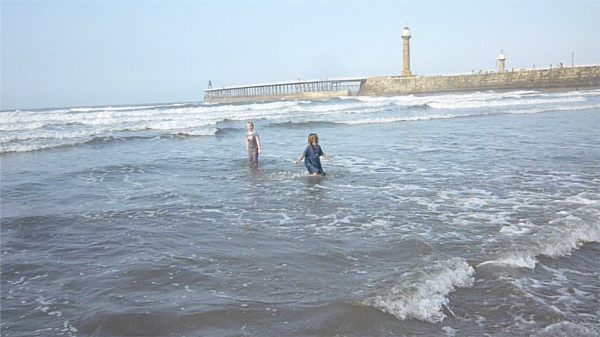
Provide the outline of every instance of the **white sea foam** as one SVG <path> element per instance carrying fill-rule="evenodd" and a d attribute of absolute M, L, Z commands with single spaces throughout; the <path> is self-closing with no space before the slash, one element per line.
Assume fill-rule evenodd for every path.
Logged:
<path fill-rule="evenodd" d="M 596 337 L 600 334 L 600 330 L 596 327 L 589 327 L 567 321 L 551 324 L 543 329 L 532 335 L 532 337 L 560 337 L 567 336 L 590 337 Z"/>
<path fill-rule="evenodd" d="M 17 152 L 38 150 L 59 146 L 80 144 L 98 137 L 110 136 L 125 131 L 130 132 L 135 131 L 152 130 L 169 133 L 194 136 L 199 135 L 215 135 L 215 127 L 218 122 L 225 120 L 246 120 L 249 116 L 248 107 L 229 110 L 218 107 L 192 107 L 174 108 L 170 106 L 164 109 L 145 110 L 93 109 L 85 109 L 81 112 L 75 113 L 59 110 L 36 112 L 11 112 L 0 115 L 0 130 L 4 131 L 0 140 L 2 152 Z M 268 106 L 276 110 L 257 110 L 252 113 L 252 118 L 271 118 L 281 112 L 277 108 L 298 104 L 287 102 Z M 207 113 L 207 109 L 214 110 Z"/>
<path fill-rule="evenodd" d="M 509 257 L 488 261 L 482 262 L 476 266 L 479 267 L 490 264 L 508 265 L 517 267 L 533 269 L 537 263 L 537 259 L 529 255 L 524 255 L 520 256 L 514 255 L 516 256 Z"/>
<path fill-rule="evenodd" d="M 586 101 L 584 97 L 580 97 L 575 97 L 554 98 L 540 99 L 524 99 L 520 98 L 514 99 L 492 100 L 473 100 L 438 102 L 433 102 L 427 103 L 430 107 L 438 109 L 467 109 L 487 107 L 499 107 L 514 106 L 529 105 L 552 104 L 574 103 Z"/>
<path fill-rule="evenodd" d="M 446 326 L 442 328 L 442 329 L 447 337 L 452 337 L 456 336 L 456 334 L 457 330 L 452 328 L 453 327 Z"/>
<path fill-rule="evenodd" d="M 579 194 L 571 196 L 565 199 L 565 202 L 572 203 L 587 205 L 598 205 L 600 202 L 600 194 L 596 194 L 587 192 L 584 192 Z"/>
<path fill-rule="evenodd" d="M 0 145 L 0 153 L 17 152 L 24 152 L 41 150 L 54 148 L 62 146 L 70 146 L 84 144 L 89 140 L 72 140 L 70 141 L 54 142 L 50 143 L 34 144 L 15 144 L 3 145 L 5 144 Z"/>
<path fill-rule="evenodd" d="M 369 230 L 373 228 L 389 228 L 390 224 L 390 222 L 382 219 L 376 219 L 374 220 L 360 225 L 361 230 Z"/>
<path fill-rule="evenodd" d="M 169 107 L 175 107 L 187 105 L 184 103 L 173 103 L 175 104 L 157 105 L 149 105 L 141 106 L 143 105 L 138 106 L 134 105 L 130 106 L 122 106 L 114 107 L 110 106 L 104 107 L 90 107 L 70 108 L 69 111 L 74 112 L 82 112 L 105 111 L 121 111 L 130 110 L 151 109 Z"/>
<path fill-rule="evenodd" d="M 543 108 L 538 108 L 520 109 L 510 110 L 504 111 L 504 113 L 511 114 L 533 114 L 554 111 L 570 111 L 583 110 L 596 109 L 600 109 L 600 104 L 585 104 L 583 105 L 578 105 L 558 106 L 554 106 Z"/>
<path fill-rule="evenodd" d="M 527 241 L 527 245 L 513 252 L 509 252 L 498 258 L 480 263 L 477 267 L 489 264 L 500 264 L 533 269 L 537 263 L 537 258 L 542 255 L 554 258 L 570 255 L 572 251 L 578 249 L 584 242 L 600 242 L 600 204 L 599 195 L 587 192 L 566 198 L 565 202 L 571 203 L 576 202 L 582 206 L 569 213 L 558 213 L 564 215 L 543 225 L 523 224 L 504 226 L 499 232 L 512 236 L 525 235 L 532 240 Z M 534 237 L 529 233 L 535 232 Z"/>
<path fill-rule="evenodd" d="M 379 295 L 363 301 L 367 305 L 376 307 L 400 319 L 414 318 L 432 322 L 442 321 L 446 316 L 442 309 L 449 304 L 448 295 L 458 287 L 471 287 L 474 282 L 474 269 L 463 258 L 454 258 L 439 263 L 434 266 L 402 275 L 395 286 Z"/>
<path fill-rule="evenodd" d="M 459 117 L 458 115 L 446 114 L 437 114 L 433 115 L 413 116 L 386 117 L 380 117 L 360 119 L 348 120 L 336 122 L 336 123 L 353 125 L 358 124 L 374 124 L 393 123 L 397 122 L 418 121 L 426 120 L 443 119 L 449 119 Z"/>
<path fill-rule="evenodd" d="M 528 233 L 532 231 L 533 224 L 529 223 L 521 223 L 517 224 L 510 224 L 505 226 L 500 229 L 500 233 L 502 233 L 508 235 L 520 235 Z"/>
<path fill-rule="evenodd" d="M 125 131 L 130 132 L 154 130 L 160 133 L 191 135 L 206 134 L 205 130 L 214 128 L 224 121 L 242 121 L 250 119 L 297 123 L 318 122 L 329 122 L 341 124 L 373 124 L 420 121 L 469 117 L 502 113 L 535 113 L 549 111 L 563 111 L 600 108 L 600 105 L 587 102 L 599 95 L 599 91 L 577 91 L 562 93 L 542 93 L 534 91 L 515 91 L 506 93 L 486 92 L 425 95 L 421 96 L 409 95 L 390 97 L 352 97 L 321 102 L 283 101 L 276 102 L 228 105 L 190 104 L 180 103 L 160 105 L 89 107 L 81 107 L 46 110 L 0 111 L 0 124 L 2 152 L 27 151 L 72 144 L 102 136 L 108 136 Z"/>
<path fill-rule="evenodd" d="M 195 136 L 210 136 L 215 135 L 218 130 L 217 128 L 212 128 L 208 129 L 200 129 L 182 130 L 178 130 L 171 132 L 174 134 L 180 135 Z"/>
<path fill-rule="evenodd" d="M 370 117 L 359 119 L 353 119 L 338 121 L 334 121 L 334 123 L 354 125 L 363 124 L 381 124 L 403 122 L 409 122 L 459 118 L 503 114 L 532 114 L 555 111 L 570 111 L 596 109 L 600 109 L 600 105 L 596 104 L 585 104 L 583 105 L 551 106 L 544 108 L 537 108 L 521 109 L 497 111 L 491 110 L 477 110 L 471 113 L 465 112 L 460 114 L 444 113 L 442 114 L 438 113 L 434 114 L 430 113 L 421 115 L 399 116 L 387 117 Z"/>
<path fill-rule="evenodd" d="M 465 109 L 487 107 L 497 107 L 519 105 L 567 103 L 579 102 L 586 101 L 582 96 L 591 95 L 597 95 L 597 93 L 591 92 L 574 92 L 543 94 L 537 91 L 525 91 L 495 92 L 489 91 L 485 92 L 437 94 L 421 96 L 407 95 L 391 97 L 373 97 L 361 96 L 348 98 L 362 102 L 382 104 L 392 104 L 402 106 L 415 106 L 427 104 L 427 106 L 436 109 Z"/>

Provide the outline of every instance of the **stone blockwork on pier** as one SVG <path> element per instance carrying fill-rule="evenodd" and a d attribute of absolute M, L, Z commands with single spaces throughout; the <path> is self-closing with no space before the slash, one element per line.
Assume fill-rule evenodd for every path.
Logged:
<path fill-rule="evenodd" d="M 447 76 L 408 76 L 373 77 L 365 79 L 361 84 L 359 95 L 370 96 L 388 96 L 410 94 L 444 92 L 459 91 L 494 90 L 535 89 L 558 88 L 579 88 L 600 87 L 600 66 L 585 66 L 581 67 L 563 67 L 546 69 L 480 73 L 475 74 Z"/>

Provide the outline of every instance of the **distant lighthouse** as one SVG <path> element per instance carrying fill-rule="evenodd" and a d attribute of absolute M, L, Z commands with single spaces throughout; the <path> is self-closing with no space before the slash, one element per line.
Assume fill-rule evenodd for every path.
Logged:
<path fill-rule="evenodd" d="M 406 26 L 405 26 L 402 31 L 403 47 L 403 69 L 402 76 L 412 76 L 410 69 L 410 52 L 409 39 L 411 38 L 411 34 L 410 29 Z"/>
<path fill-rule="evenodd" d="M 498 72 L 504 72 L 505 70 L 505 62 L 506 58 L 504 53 L 502 49 L 497 59 L 498 61 Z"/>

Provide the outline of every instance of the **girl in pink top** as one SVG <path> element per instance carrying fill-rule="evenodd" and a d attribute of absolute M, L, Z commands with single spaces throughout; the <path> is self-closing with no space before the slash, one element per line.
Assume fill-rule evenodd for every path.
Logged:
<path fill-rule="evenodd" d="M 254 125 L 251 121 L 246 124 L 247 131 L 245 139 L 246 149 L 248 153 L 248 157 L 251 164 L 255 164 L 258 165 L 258 156 L 261 152 L 261 147 L 259 134 L 254 130 Z"/>

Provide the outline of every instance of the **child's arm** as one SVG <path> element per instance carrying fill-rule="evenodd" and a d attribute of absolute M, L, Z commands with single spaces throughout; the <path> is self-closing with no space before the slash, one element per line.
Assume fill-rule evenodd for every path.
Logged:
<path fill-rule="evenodd" d="M 245 146 L 247 152 L 249 150 L 249 146 L 248 139 L 247 137 L 243 138 L 245 139 Z"/>
<path fill-rule="evenodd" d="M 260 137 L 258 134 L 254 137 L 256 138 L 257 146 L 258 154 L 262 153 L 261 152 L 261 146 Z"/>
<path fill-rule="evenodd" d="M 329 156 L 323 152 L 321 147 L 319 147 L 319 151 L 321 156 L 325 159 L 330 162 L 333 162 L 330 156 Z"/>
<path fill-rule="evenodd" d="M 304 158 L 305 157 L 303 153 L 294 163 L 297 164 L 304 159 Z"/>

